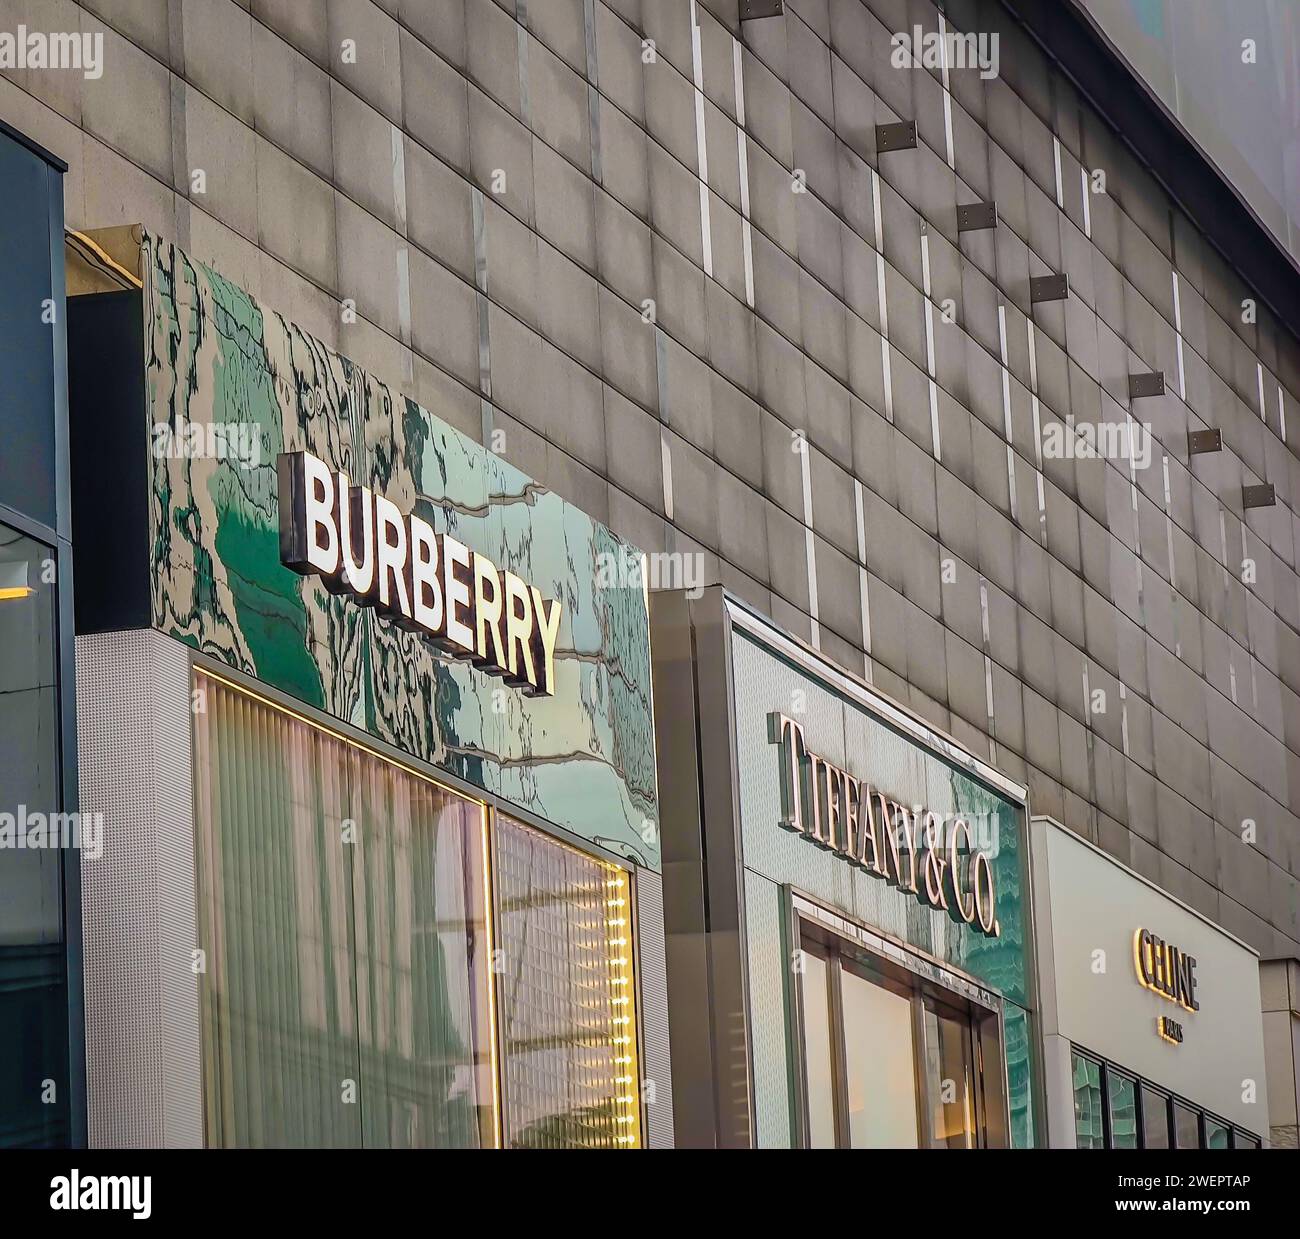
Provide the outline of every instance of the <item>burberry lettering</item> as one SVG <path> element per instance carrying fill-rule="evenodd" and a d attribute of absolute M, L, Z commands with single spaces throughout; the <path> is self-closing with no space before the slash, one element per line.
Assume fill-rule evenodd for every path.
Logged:
<path fill-rule="evenodd" d="M 279 454 L 277 461 L 280 515 L 280 552 L 282 563 L 303 575 L 318 575 L 331 593 L 352 595 L 360 605 L 371 606 L 399 626 L 422 634 L 454 658 L 465 659 L 531 695 L 553 695 L 555 682 L 555 651 L 561 612 L 561 600 L 544 598 L 538 589 L 448 534 L 437 533 L 421 516 L 402 513 L 395 504 L 329 467 L 308 451 Z"/>

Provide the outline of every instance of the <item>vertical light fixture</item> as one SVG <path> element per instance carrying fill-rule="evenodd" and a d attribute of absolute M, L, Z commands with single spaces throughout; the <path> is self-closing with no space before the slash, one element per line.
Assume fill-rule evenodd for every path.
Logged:
<path fill-rule="evenodd" d="M 631 895 L 627 872 L 615 866 L 607 866 L 605 884 L 612 1043 L 613 1052 L 616 1143 L 623 1148 L 639 1147 L 640 1141 L 640 1090 L 637 1054 L 637 1024 L 635 988 L 632 961 L 632 918 Z"/>

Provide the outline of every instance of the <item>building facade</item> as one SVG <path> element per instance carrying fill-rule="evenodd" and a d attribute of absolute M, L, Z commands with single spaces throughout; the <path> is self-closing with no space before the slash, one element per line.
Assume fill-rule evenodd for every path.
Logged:
<path fill-rule="evenodd" d="M 86 531 L 76 650 L 82 700 L 100 703 L 80 726 L 82 790 L 105 814 L 104 853 L 84 870 L 89 1138 L 93 1146 L 635 1148 L 672 1143 L 671 1103 L 641 1089 L 642 1078 L 669 1089 L 647 603 L 637 550 L 170 243 L 142 234 L 129 254 L 123 238 L 78 238 L 127 289 L 81 292 L 69 302 L 74 518 Z"/>
<path fill-rule="evenodd" d="M 79 30 L 102 55 L 82 71 L 0 66 L 0 118 L 63 159 L 67 227 L 85 233 L 141 226 L 509 466 L 650 555 L 652 588 L 722 586 L 756 613 L 1025 792 L 1030 813 L 1048 815 L 1285 971 L 1300 952 L 1300 594 L 1294 513 L 1300 305 L 1294 266 L 1177 126 L 1170 125 L 1076 7 L 990 0 L 460 0 L 144 0 L 66 0 L 35 6 L 0 0 L 0 29 Z"/>

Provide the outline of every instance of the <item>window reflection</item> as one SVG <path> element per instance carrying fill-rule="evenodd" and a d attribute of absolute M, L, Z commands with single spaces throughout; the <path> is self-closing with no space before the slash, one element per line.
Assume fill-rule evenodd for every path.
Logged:
<path fill-rule="evenodd" d="M 0 847 L 0 1068 L 0 1147 L 64 1145 L 69 1141 L 67 1007 L 62 888 L 63 858 L 58 847 Z M 50 572 L 51 549 L 0 525 L 0 830 L 25 840 L 48 825 L 49 815 L 62 811 L 56 643 L 57 590 Z M 55 1081 L 55 1102 L 48 1105 L 42 1095 L 46 1079 Z"/>
<path fill-rule="evenodd" d="M 1136 1086 L 1133 1080 L 1112 1071 L 1107 1070 L 1110 1112 L 1111 1148 L 1134 1149 L 1138 1147 L 1138 1138 L 1136 1104 Z"/>
<path fill-rule="evenodd" d="M 1168 1110 L 1169 1100 L 1166 1096 L 1144 1086 L 1141 1091 L 1144 1135 L 1144 1147 L 1150 1149 L 1163 1149 L 1169 1147 L 1169 1125 Z"/>
<path fill-rule="evenodd" d="M 1080 1149 L 1100 1149 L 1105 1147 L 1104 1131 L 1102 1111 L 1101 1070 L 1100 1065 L 1077 1054 L 1073 1058 L 1073 1086 L 1076 1138 L 1076 1147 Z"/>

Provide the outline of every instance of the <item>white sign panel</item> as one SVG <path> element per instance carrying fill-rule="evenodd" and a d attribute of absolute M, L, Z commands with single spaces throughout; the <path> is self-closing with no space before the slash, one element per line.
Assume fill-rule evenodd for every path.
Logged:
<path fill-rule="evenodd" d="M 1038 818 L 1032 828 L 1043 991 L 1046 1030 L 1255 1133 L 1268 1135 L 1258 956 L 1229 935 L 1065 829 Z"/>

